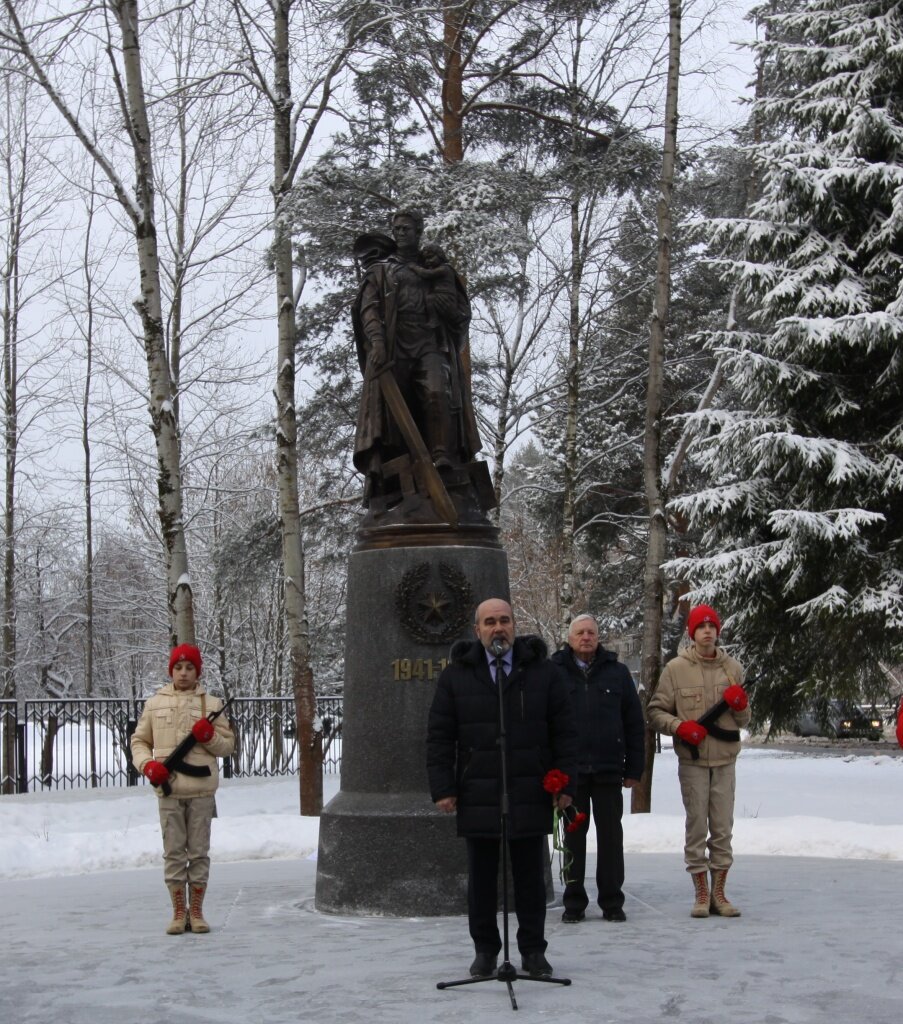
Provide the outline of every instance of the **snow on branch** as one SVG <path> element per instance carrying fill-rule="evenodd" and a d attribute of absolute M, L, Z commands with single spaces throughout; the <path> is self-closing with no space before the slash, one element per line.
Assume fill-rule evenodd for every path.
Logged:
<path fill-rule="evenodd" d="M 800 510 L 782 510 L 772 512 L 768 518 L 769 524 L 776 534 L 783 536 L 810 536 L 829 543 L 848 542 L 859 537 L 863 529 L 885 522 L 885 515 L 856 508 L 827 510 L 822 512 Z"/>
<path fill-rule="evenodd" d="M 797 615 L 804 621 L 813 621 L 823 618 L 826 613 L 835 615 L 839 612 L 845 612 L 848 608 L 850 601 L 850 595 L 844 588 L 838 585 L 833 585 L 821 594 L 809 600 L 786 609 L 789 614 Z"/>

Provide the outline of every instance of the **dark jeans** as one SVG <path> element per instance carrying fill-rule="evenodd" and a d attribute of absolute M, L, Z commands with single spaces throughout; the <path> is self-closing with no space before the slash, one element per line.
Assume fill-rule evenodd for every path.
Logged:
<path fill-rule="evenodd" d="M 624 905 L 623 885 L 625 872 L 624 865 L 622 820 L 623 800 L 621 780 L 608 775 L 580 774 L 574 804 L 577 810 L 592 816 L 596 831 L 597 845 L 597 863 L 596 878 L 599 906 L 604 911 L 619 909 Z M 579 912 L 585 910 L 589 902 L 584 883 L 586 867 L 586 841 L 589 823 L 588 818 L 574 833 L 565 832 L 565 844 L 573 859 L 567 875 L 570 881 L 564 892 L 563 901 L 566 910 Z"/>
<path fill-rule="evenodd" d="M 544 861 L 548 848 L 545 835 L 508 840 L 511 877 L 513 883 L 517 923 L 517 945 L 521 954 L 545 951 L 544 926 L 546 907 Z M 503 946 L 497 922 L 500 839 L 467 838 L 468 876 L 468 909 L 470 932 L 476 951 L 495 956 Z"/>

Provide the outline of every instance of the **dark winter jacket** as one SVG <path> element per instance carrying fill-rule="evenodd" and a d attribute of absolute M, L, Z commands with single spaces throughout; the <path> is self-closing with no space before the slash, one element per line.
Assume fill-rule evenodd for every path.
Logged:
<path fill-rule="evenodd" d="M 428 719 L 427 764 L 432 800 L 457 796 L 457 826 L 459 836 L 488 837 L 500 835 L 499 695 L 492 678 L 483 646 L 477 641 L 460 641 L 452 647 L 450 665 L 441 673 Z M 503 687 L 503 699 L 508 755 L 506 759 L 509 800 L 508 835 L 513 838 L 551 833 L 552 821 L 551 796 L 542 786 L 545 773 L 554 767 L 568 774 L 572 781 L 565 791 L 573 796 L 576 771 L 576 724 L 564 677 L 548 659 L 546 645 L 539 637 L 529 636 L 514 640 L 512 672 Z"/>
<path fill-rule="evenodd" d="M 576 660 L 570 645 L 552 655 L 552 661 L 564 670 L 567 676 L 579 732 L 578 767 L 581 774 L 607 774 L 618 779 L 641 779 L 644 767 L 645 728 L 642 708 L 633 679 L 627 667 L 618 661 L 615 653 L 598 646 L 596 655 L 585 673 Z"/>

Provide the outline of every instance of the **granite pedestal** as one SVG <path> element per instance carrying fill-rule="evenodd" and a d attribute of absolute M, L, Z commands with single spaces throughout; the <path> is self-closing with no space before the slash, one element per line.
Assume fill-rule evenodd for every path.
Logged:
<path fill-rule="evenodd" d="M 389 547 L 354 552 L 349 560 L 341 792 L 325 807 L 321 818 L 316 893 L 318 911 L 362 915 L 416 916 L 466 913 L 466 844 L 456 836 L 455 816 L 438 811 L 430 799 L 426 770 L 426 723 L 436 683 L 455 639 L 473 639 L 473 614 L 476 604 L 490 597 L 509 598 L 507 559 L 500 547 L 460 545 Z"/>

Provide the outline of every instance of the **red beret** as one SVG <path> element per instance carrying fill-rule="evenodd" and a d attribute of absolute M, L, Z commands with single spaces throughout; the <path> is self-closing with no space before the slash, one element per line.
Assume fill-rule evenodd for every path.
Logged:
<path fill-rule="evenodd" d="M 197 671 L 197 675 L 200 676 L 202 665 L 202 659 L 200 651 L 196 646 L 186 643 L 173 648 L 169 660 L 169 675 L 172 676 L 174 665 L 181 660 L 187 660 L 194 664 Z"/>
<path fill-rule="evenodd" d="M 715 626 L 717 634 L 721 633 L 721 622 L 717 613 L 712 607 L 705 605 L 700 605 L 693 608 L 688 616 L 687 627 L 688 633 L 691 639 L 693 638 L 696 630 L 699 626 L 706 622 L 711 623 Z"/>

